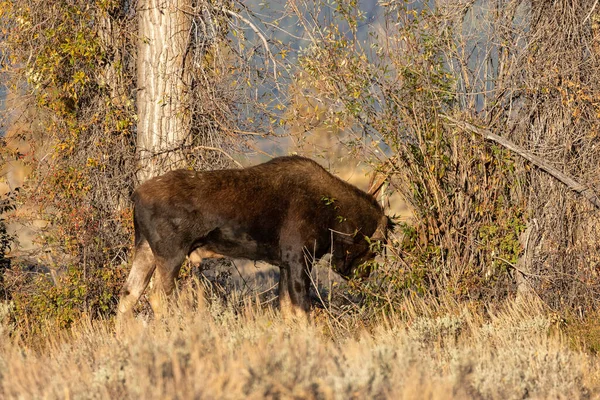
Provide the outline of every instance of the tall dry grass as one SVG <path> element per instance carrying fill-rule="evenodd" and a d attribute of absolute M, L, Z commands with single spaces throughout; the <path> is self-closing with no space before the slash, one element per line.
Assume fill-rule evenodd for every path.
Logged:
<path fill-rule="evenodd" d="M 356 398 L 545 398 L 588 398 L 600 395 L 600 379 L 597 359 L 590 354 L 572 349 L 535 300 L 507 302 L 501 309 L 487 315 L 456 304 L 429 304 L 419 299 L 407 300 L 400 315 L 382 315 L 367 322 L 355 314 L 351 330 L 337 329 L 333 317 L 317 311 L 309 325 L 282 320 L 276 309 L 247 300 L 243 306 L 228 306 L 215 299 L 208 301 L 192 290 L 185 289 L 169 315 L 162 320 L 135 319 L 116 332 L 112 321 L 83 322 L 68 332 L 52 332 L 27 345 L 15 338 L 14 328 L 5 323 L 0 326 L 0 398 L 117 398 L 121 399 L 218 398 L 230 399 L 275 398 L 341 399 Z M 0 313 L 5 317 L 10 308 L 5 303 Z"/>

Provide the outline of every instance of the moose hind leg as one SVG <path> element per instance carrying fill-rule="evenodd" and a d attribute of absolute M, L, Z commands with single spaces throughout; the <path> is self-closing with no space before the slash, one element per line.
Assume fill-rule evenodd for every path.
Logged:
<path fill-rule="evenodd" d="M 153 310 L 156 316 L 160 316 L 166 313 L 165 304 L 165 300 L 172 293 L 175 288 L 175 280 L 177 277 L 182 264 L 185 259 L 186 255 L 183 251 L 181 253 L 173 255 L 169 257 L 156 256 L 156 273 L 154 279 L 152 291 L 149 299 Z"/>
<path fill-rule="evenodd" d="M 136 246 L 134 258 L 130 272 L 126 282 L 122 289 L 118 307 L 119 314 L 122 315 L 130 313 L 133 307 L 147 286 L 155 268 L 155 260 L 150 247 L 147 241 L 143 240 Z"/>

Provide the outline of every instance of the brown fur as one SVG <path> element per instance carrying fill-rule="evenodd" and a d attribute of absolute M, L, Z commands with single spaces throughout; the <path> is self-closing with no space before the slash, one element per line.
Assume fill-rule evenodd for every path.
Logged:
<path fill-rule="evenodd" d="M 332 265 L 343 277 L 350 277 L 356 267 L 374 256 L 365 237 L 383 240 L 387 232 L 388 219 L 373 197 L 332 175 L 312 160 L 296 156 L 278 158 L 251 168 L 202 172 L 183 170 L 173 171 L 149 180 L 138 187 L 134 194 L 135 256 L 130 274 L 123 289 L 119 307 L 121 313 L 129 312 L 147 285 L 156 268 L 155 290 L 159 296 L 172 292 L 181 264 L 188 255 L 196 261 L 203 257 L 230 257 L 264 261 L 280 267 L 280 302 L 283 307 L 290 306 L 297 310 L 307 311 L 309 307 L 310 264 L 305 259 L 305 251 L 310 252 L 317 259 L 328 253 L 332 252 Z"/>

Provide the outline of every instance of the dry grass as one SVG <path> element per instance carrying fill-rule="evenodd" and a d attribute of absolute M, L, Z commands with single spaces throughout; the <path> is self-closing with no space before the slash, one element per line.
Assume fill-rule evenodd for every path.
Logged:
<path fill-rule="evenodd" d="M 317 312 L 313 323 L 307 325 L 281 320 L 277 309 L 261 307 L 248 300 L 245 306 L 229 307 L 218 301 L 206 301 L 191 290 L 184 290 L 169 317 L 159 321 L 134 320 L 116 334 L 112 321 L 83 322 L 69 332 L 48 332 L 47 336 L 28 346 L 9 338 L 11 326 L 0 324 L 0 398 L 157 398 L 315 398 L 332 399 L 365 398 L 586 398 L 598 396 L 600 383 L 597 359 L 588 353 L 572 350 L 536 302 L 532 300 L 508 303 L 490 317 L 457 305 L 432 306 L 417 300 L 407 301 L 400 316 L 383 316 L 367 324 L 356 315 L 353 331 L 332 331 L 330 317 Z M 5 304 L 0 313 L 6 315 L 7 308 Z"/>

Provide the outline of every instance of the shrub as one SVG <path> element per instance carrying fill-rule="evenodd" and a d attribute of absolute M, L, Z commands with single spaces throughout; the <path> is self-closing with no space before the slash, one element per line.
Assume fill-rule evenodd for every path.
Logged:
<path fill-rule="evenodd" d="M 6 297 L 4 291 L 3 278 L 4 270 L 10 266 L 10 262 L 6 257 L 7 252 L 10 250 L 13 237 L 7 232 L 6 219 L 6 213 L 15 209 L 15 203 L 17 191 L 13 191 L 8 193 L 4 199 L 0 200 L 0 297 Z"/>

